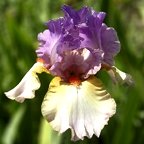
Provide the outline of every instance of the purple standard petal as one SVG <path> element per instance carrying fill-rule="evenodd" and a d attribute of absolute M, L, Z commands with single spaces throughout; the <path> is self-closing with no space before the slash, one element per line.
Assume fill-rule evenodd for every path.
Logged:
<path fill-rule="evenodd" d="M 78 11 L 78 14 L 80 18 L 80 23 L 86 23 L 87 19 L 92 13 L 91 8 L 87 7 L 84 7 Z"/>
<path fill-rule="evenodd" d="M 77 12 L 78 11 L 73 10 L 72 7 L 65 5 L 62 7 L 63 13 L 64 11 L 65 17 L 71 18 L 76 24 L 80 19 L 80 18 Z"/>
<path fill-rule="evenodd" d="M 49 70 L 52 75 L 62 77 L 65 81 L 69 81 L 72 72 L 72 77 L 77 77 L 82 80 L 86 79 L 91 75 L 96 74 L 101 68 L 101 64 L 105 62 L 106 63 L 111 65 L 113 61 L 113 57 L 118 53 L 119 49 L 119 43 L 117 38 L 116 33 L 112 28 L 108 28 L 107 26 L 102 23 L 105 17 L 105 12 L 95 12 L 92 8 L 84 7 L 80 10 L 76 11 L 69 6 L 64 5 L 62 9 L 64 12 L 64 17 L 56 20 L 52 20 L 47 23 L 48 29 L 38 35 L 39 47 L 37 51 L 37 55 L 44 60 L 46 66 Z"/>
<path fill-rule="evenodd" d="M 56 62 L 56 58 L 58 57 L 56 52 L 54 51 L 56 51 L 56 47 L 60 38 L 61 37 L 56 36 L 58 35 L 52 34 L 51 34 L 49 30 L 45 30 L 44 32 L 39 34 L 38 37 L 39 42 L 39 46 L 38 50 L 36 50 L 37 55 L 44 60 L 46 67 L 50 67 L 52 64 Z"/>
<path fill-rule="evenodd" d="M 104 59 L 103 61 L 108 64 L 111 65 L 115 64 L 114 63 L 114 59 L 113 59 L 116 54 L 119 53 L 120 49 L 120 43 L 118 39 L 116 31 L 115 32 L 114 28 L 107 27 L 104 23 L 102 26 L 101 33 L 101 40 L 102 48 L 104 52 Z"/>
<path fill-rule="evenodd" d="M 83 40 L 79 35 L 79 29 L 77 28 L 71 28 L 70 30 L 66 31 L 66 34 L 64 35 L 63 36 L 60 43 L 59 44 L 57 51 L 59 55 L 60 53 L 60 55 L 63 54 L 64 51 L 69 51 L 81 48 L 80 46 L 81 42 L 81 40 Z"/>
<path fill-rule="evenodd" d="M 120 50 L 120 43 L 118 39 L 116 31 L 112 28 L 106 26 L 103 22 L 104 16 L 105 18 L 105 13 L 102 12 L 100 13 L 95 14 L 95 18 L 94 16 L 91 16 L 88 18 L 87 25 L 81 25 L 80 28 L 81 33 L 80 36 L 84 39 L 81 43 L 81 46 L 93 49 L 101 50 L 105 53 L 104 54 L 103 62 L 108 64 L 112 66 L 114 63 L 114 57 Z"/>
<path fill-rule="evenodd" d="M 63 18 L 60 18 L 56 20 L 51 20 L 46 23 L 46 24 L 48 27 L 50 31 L 51 32 L 56 34 L 59 35 L 62 33 L 62 27 L 64 20 Z"/>
<path fill-rule="evenodd" d="M 72 10 L 72 7 L 65 5 L 62 7 L 62 9 L 65 15 L 65 17 L 70 18 L 72 19 L 70 20 L 74 20 L 73 21 L 76 25 L 80 23 L 86 23 L 87 19 L 87 16 L 88 18 L 91 14 L 92 16 L 92 9 L 88 7 L 84 7 L 81 9 L 77 11 L 76 12 L 73 8 Z"/>
<path fill-rule="evenodd" d="M 72 19 L 70 20 L 73 20 L 76 25 L 79 24 L 83 23 L 87 23 L 87 22 L 89 18 L 90 17 L 92 16 L 96 18 L 102 19 L 103 18 L 104 20 L 105 14 L 104 12 L 96 12 L 91 8 L 86 6 L 81 9 L 76 11 L 76 9 L 75 11 L 72 7 L 65 5 L 62 7 L 62 9 L 64 13 L 65 17 L 70 18 Z"/>
<path fill-rule="evenodd" d="M 62 32 L 62 25 L 64 20 L 61 18 L 59 19 L 54 21 L 54 20 L 48 22 L 47 25 L 49 28 L 49 30 L 46 30 L 38 35 L 39 46 L 37 50 L 36 51 L 36 52 L 38 56 L 38 57 L 42 58 L 45 62 L 46 67 L 48 67 L 48 68 L 53 65 L 53 64 L 59 60 L 59 55 L 58 57 L 56 50 L 57 52 L 57 47 L 61 38 Z"/>
<path fill-rule="evenodd" d="M 80 35 L 83 39 L 83 41 L 81 43 L 81 47 L 87 47 L 87 48 L 92 50 L 90 51 L 104 51 L 102 50 L 101 41 L 101 29 L 104 17 L 105 17 L 105 13 L 101 12 L 99 13 L 94 13 L 94 17 L 93 15 L 89 16 L 87 21 L 87 25 L 80 25 L 80 33 L 81 31 Z"/>

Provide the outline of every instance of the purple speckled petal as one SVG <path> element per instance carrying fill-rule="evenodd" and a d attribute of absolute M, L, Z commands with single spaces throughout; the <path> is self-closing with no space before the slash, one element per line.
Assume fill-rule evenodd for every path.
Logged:
<path fill-rule="evenodd" d="M 116 31 L 115 32 L 114 28 L 107 27 L 104 23 L 102 26 L 101 33 L 101 42 L 104 53 L 104 60 L 103 60 L 104 62 L 109 64 L 112 65 L 114 64 L 114 59 L 113 59 L 116 54 L 120 51 L 120 43 L 118 39 Z"/>

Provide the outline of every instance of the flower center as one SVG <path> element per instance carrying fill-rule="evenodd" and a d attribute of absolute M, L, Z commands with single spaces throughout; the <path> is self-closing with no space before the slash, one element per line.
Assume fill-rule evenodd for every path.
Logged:
<path fill-rule="evenodd" d="M 79 77 L 75 76 L 70 76 L 68 81 L 69 81 L 70 84 L 77 86 L 81 84 L 81 81 Z"/>
<path fill-rule="evenodd" d="M 81 84 L 82 78 L 81 80 L 82 70 L 79 68 L 81 67 L 76 65 L 72 65 L 70 66 L 66 69 L 65 69 L 64 73 L 66 78 L 66 81 L 71 84 L 77 86 Z"/>

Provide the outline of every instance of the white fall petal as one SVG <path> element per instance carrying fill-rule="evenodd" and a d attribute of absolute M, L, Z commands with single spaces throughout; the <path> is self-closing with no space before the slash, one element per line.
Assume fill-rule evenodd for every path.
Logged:
<path fill-rule="evenodd" d="M 133 85 L 134 83 L 134 82 L 131 75 L 124 72 L 123 72 L 114 66 L 112 66 L 111 69 L 108 70 L 108 73 L 114 82 L 115 83 L 119 83 L 124 84 L 125 83 L 129 85 Z"/>
<path fill-rule="evenodd" d="M 13 100 L 15 100 L 22 103 L 25 99 L 31 99 L 35 97 L 35 91 L 40 88 L 40 83 L 39 79 L 37 75 L 37 73 L 41 73 L 45 71 L 45 69 L 43 65 L 44 64 L 40 62 L 36 62 L 32 67 L 26 74 L 17 86 L 11 90 L 7 92 L 5 92 L 5 95 L 9 98 Z"/>
<path fill-rule="evenodd" d="M 42 104 L 42 113 L 43 115 L 54 129 L 60 133 L 62 133 L 68 129 L 70 128 L 72 132 L 72 140 L 77 141 L 75 140 L 82 139 L 86 136 L 90 139 L 94 133 L 98 138 L 100 134 L 100 133 L 104 126 L 105 125 L 107 124 L 110 117 L 115 114 L 116 110 L 116 105 L 114 99 L 112 99 L 109 93 L 105 90 L 101 81 L 93 76 L 88 79 L 87 80 L 82 82 L 81 85 L 77 86 L 71 85 L 64 82 L 59 78 L 58 77 L 54 78 L 50 84 L 49 89 L 46 95 Z"/>

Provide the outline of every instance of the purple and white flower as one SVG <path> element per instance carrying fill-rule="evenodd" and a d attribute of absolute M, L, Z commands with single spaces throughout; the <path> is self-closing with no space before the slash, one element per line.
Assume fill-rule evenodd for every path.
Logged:
<path fill-rule="evenodd" d="M 86 135 L 89 139 L 94 134 L 99 137 L 101 131 L 108 122 L 109 118 L 115 114 L 116 110 L 116 104 L 114 100 L 106 90 L 100 80 L 95 76 L 99 70 L 105 68 L 115 82 L 125 82 L 129 84 L 132 83 L 132 78 L 127 74 L 114 67 L 114 58 L 120 50 L 120 43 L 118 39 L 116 31 L 112 28 L 103 23 L 106 14 L 103 12 L 95 12 L 92 8 L 84 7 L 77 11 L 73 10 L 70 6 L 63 5 L 62 9 L 65 16 L 55 20 L 51 20 L 46 23 L 47 29 L 38 35 L 39 46 L 36 52 L 39 59 L 15 88 L 5 93 L 8 98 L 21 102 L 22 102 L 26 99 L 32 99 L 35 95 L 35 91 L 41 86 L 38 78 L 37 73 L 46 72 L 56 77 L 51 82 L 47 93 L 42 104 L 42 114 L 47 120 L 49 122 L 53 129 L 61 133 L 65 132 L 67 129 L 71 129 L 72 135 L 72 140 L 83 139 Z"/>

